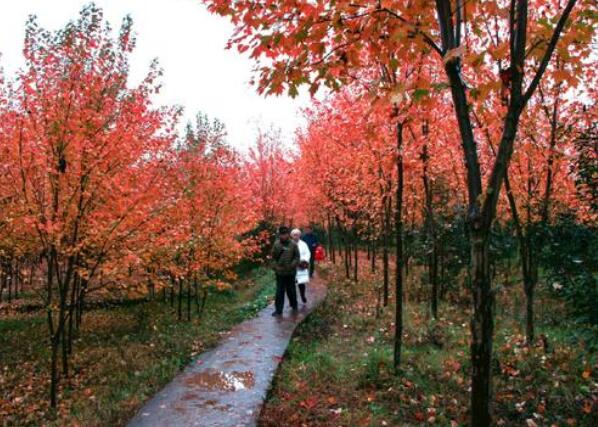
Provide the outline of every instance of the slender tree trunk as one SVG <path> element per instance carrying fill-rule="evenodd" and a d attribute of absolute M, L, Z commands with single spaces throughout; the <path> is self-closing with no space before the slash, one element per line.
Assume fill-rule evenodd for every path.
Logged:
<path fill-rule="evenodd" d="M 354 281 L 357 282 L 358 280 L 358 249 L 359 251 L 358 242 L 358 238 L 356 230 L 353 230 L 354 244 L 354 267 Z"/>
<path fill-rule="evenodd" d="M 491 364 L 494 323 L 494 296 L 491 286 L 489 247 L 489 241 L 488 234 L 475 228 L 472 232 L 472 283 L 474 310 L 471 326 L 472 334 L 471 348 L 472 368 L 472 391 L 471 396 L 473 425 L 490 426 L 491 376 Z"/>
<path fill-rule="evenodd" d="M 171 286 L 170 289 L 170 305 L 173 309 L 174 307 L 175 287 L 176 283 L 176 282 L 175 278 L 172 274 L 170 277 Z"/>
<path fill-rule="evenodd" d="M 78 300 L 78 305 L 77 328 L 78 331 L 82 322 L 82 317 L 84 313 L 85 307 L 85 301 L 87 293 L 88 284 L 88 280 L 84 278 L 81 278 L 80 289 L 80 294 Z"/>
<path fill-rule="evenodd" d="M 377 247 L 377 243 L 375 239 L 373 239 L 372 242 L 372 248 L 371 267 L 371 271 L 372 273 L 376 272 L 376 267 Z"/>
<path fill-rule="evenodd" d="M 403 226 L 402 215 L 403 193 L 404 180 L 403 171 L 403 124 L 399 122 L 397 125 L 397 173 L 398 179 L 396 193 L 395 209 L 396 239 L 396 257 L 395 298 L 396 302 L 395 309 L 394 365 L 396 370 L 401 362 L 401 355 L 403 324 Z"/>
<path fill-rule="evenodd" d="M 57 401 L 58 377 L 58 361 L 59 341 L 57 337 L 52 337 L 51 342 L 51 370 L 50 393 L 50 405 L 52 409 L 56 409 L 57 405 Z"/>
<path fill-rule="evenodd" d="M 19 259 L 15 260 L 14 269 L 14 298 L 17 299 L 19 298 L 19 293 L 20 277 L 19 270 L 20 272 Z"/>
<path fill-rule="evenodd" d="M 329 249 L 331 255 L 331 259 L 334 264 L 336 264 L 336 260 L 334 244 L 333 239 L 333 228 L 330 215 L 328 212 L 327 216 L 328 226 L 328 236 L 327 234 L 328 242 L 328 251 Z"/>
<path fill-rule="evenodd" d="M 433 247 L 431 257 L 431 263 L 430 267 L 431 271 L 432 291 L 431 306 L 431 310 L 433 318 L 436 319 L 438 316 L 438 296 L 439 292 L 438 273 L 437 250 L 437 245 L 434 240 Z"/>
<path fill-rule="evenodd" d="M 73 326 L 75 314 L 76 306 L 76 299 L 78 295 L 79 280 L 78 275 L 75 275 L 73 282 L 73 289 L 71 293 L 71 297 L 70 302 L 68 309 L 68 319 L 67 350 L 67 354 L 70 356 L 72 353 L 73 331 Z"/>
<path fill-rule="evenodd" d="M 191 321 L 191 287 L 192 285 L 190 280 L 187 280 L 187 321 Z"/>
<path fill-rule="evenodd" d="M 0 262 L 0 302 L 1 304 L 2 300 L 4 289 L 6 285 L 6 274 L 4 268 L 4 267 Z"/>
<path fill-rule="evenodd" d="M 148 277 L 147 281 L 148 293 L 150 302 L 151 301 L 153 301 L 155 297 L 155 290 L 154 283 L 152 279 Z"/>
<path fill-rule="evenodd" d="M 12 286 L 13 282 L 12 265 L 12 261 L 9 261 L 7 269 L 8 275 L 7 279 L 8 287 L 8 303 L 12 302 Z"/>
<path fill-rule="evenodd" d="M 178 320 L 182 320 L 182 300 L 183 296 L 182 295 L 183 291 L 182 286 L 183 288 L 183 281 L 181 278 L 177 278 L 178 284 Z"/>
<path fill-rule="evenodd" d="M 390 279 L 389 274 L 389 252 L 388 245 L 389 247 L 390 224 L 390 219 L 391 199 L 388 197 L 386 197 L 384 203 L 384 213 L 383 236 L 383 305 L 384 307 L 388 306 L 389 300 L 389 283 Z"/>
<path fill-rule="evenodd" d="M 438 280 L 437 257 L 437 248 L 435 222 L 433 207 L 433 193 L 428 174 L 429 158 L 427 141 L 424 141 L 421 157 L 423 165 L 423 181 L 425 197 L 425 218 L 426 240 L 426 245 L 429 251 L 428 261 L 429 277 L 431 288 L 431 311 L 433 318 L 437 319 L 438 301 Z M 426 132 L 424 129 L 424 137 L 427 137 Z"/>
<path fill-rule="evenodd" d="M 46 256 L 47 263 L 46 298 L 46 303 L 47 321 L 50 340 L 50 348 L 51 352 L 50 369 L 51 376 L 50 387 L 50 405 L 51 409 L 55 410 L 57 406 L 58 371 L 59 334 L 56 334 L 55 329 L 53 315 L 53 292 L 54 264 L 55 249 L 51 247 Z"/>
<path fill-rule="evenodd" d="M 199 314 L 200 310 L 200 305 L 199 286 L 197 276 L 195 275 L 193 280 L 194 288 L 195 301 L 196 309 L 196 313 Z"/>
<path fill-rule="evenodd" d="M 346 249 L 348 254 L 347 256 L 349 268 L 351 271 L 353 268 L 353 256 L 354 244 L 352 241 L 349 231 L 345 228 Z"/>
<path fill-rule="evenodd" d="M 340 220 L 337 216 L 336 219 L 336 228 L 335 226 L 337 239 L 336 238 L 337 248 L 337 253 L 339 258 L 339 262 L 342 263 L 344 258 L 342 251 L 342 235 L 340 227 Z"/>
<path fill-rule="evenodd" d="M 523 227 L 519 215 L 515 197 L 512 191 L 508 174 L 504 179 L 506 191 L 511 213 L 513 220 L 519 245 L 519 254 L 524 290 L 526 297 L 526 339 L 528 343 L 532 343 L 534 339 L 534 294 L 537 278 L 537 263 L 535 262 L 532 247 L 533 244 L 529 227 Z"/>
<path fill-rule="evenodd" d="M 524 288 L 526 296 L 526 339 L 529 344 L 532 344 L 535 338 L 534 317 L 534 292 L 536 283 L 535 282 L 532 274 L 528 274 L 528 277 L 524 278 Z"/>
<path fill-rule="evenodd" d="M 31 291 L 33 289 L 33 285 L 35 278 L 35 271 L 36 273 L 35 265 L 35 261 L 32 261 L 31 264 L 29 280 L 28 286 Z"/>
<path fill-rule="evenodd" d="M 350 280 L 350 261 L 351 255 L 348 247 L 347 238 L 345 230 L 341 230 L 343 242 L 344 250 L 344 256 L 345 268 L 346 278 Z"/>
<path fill-rule="evenodd" d="M 201 318 L 203 314 L 206 305 L 208 294 L 207 288 L 203 290 L 203 295 L 201 303 L 201 305 L 199 313 L 199 317 Z"/>
<path fill-rule="evenodd" d="M 68 353 L 68 345 L 67 328 L 63 326 L 61 333 L 61 339 L 60 339 L 62 346 L 62 353 L 61 351 L 62 359 L 62 373 L 65 378 L 68 378 L 69 374 Z"/>

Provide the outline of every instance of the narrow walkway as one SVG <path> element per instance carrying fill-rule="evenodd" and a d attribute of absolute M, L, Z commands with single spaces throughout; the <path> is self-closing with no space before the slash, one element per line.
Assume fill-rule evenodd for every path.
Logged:
<path fill-rule="evenodd" d="M 143 407 L 128 425 L 130 427 L 178 427 L 189 426 L 216 427 L 255 426 L 263 403 L 275 372 L 287 347 L 294 329 L 326 296 L 326 288 L 319 279 L 315 278 L 308 288 L 308 305 L 300 308 L 298 313 L 293 314 L 287 306 L 282 318 L 275 318 L 271 316 L 273 309 L 272 305 L 259 312 L 258 316 L 236 326 L 225 340 L 214 349 L 201 355 L 170 383 Z"/>

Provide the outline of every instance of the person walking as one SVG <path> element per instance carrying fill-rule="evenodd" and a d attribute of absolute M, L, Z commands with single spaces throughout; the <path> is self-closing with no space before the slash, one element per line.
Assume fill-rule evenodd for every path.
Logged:
<path fill-rule="evenodd" d="M 296 272 L 300 259 L 299 249 L 297 245 L 290 237 L 288 228 L 282 225 L 278 231 L 278 237 L 273 246 L 271 254 L 272 267 L 275 273 L 276 283 L 275 310 L 272 315 L 277 316 L 282 315 L 284 306 L 285 292 L 293 310 L 297 310 L 298 306 L 296 292 L 296 286 L 295 282 Z"/>
<path fill-rule="evenodd" d="M 310 252 L 309 273 L 309 277 L 313 277 L 313 275 L 315 268 L 315 252 L 318 245 L 318 240 L 316 236 L 313 232 L 312 227 L 309 225 L 305 227 L 305 231 L 303 235 L 302 240 L 308 245 Z"/>
<path fill-rule="evenodd" d="M 300 257 L 300 261 L 297 268 L 296 281 L 299 288 L 301 299 L 304 305 L 308 302 L 305 295 L 306 287 L 310 279 L 309 270 L 311 255 L 308 245 L 301 239 L 301 230 L 297 229 L 293 229 L 291 232 L 291 238 L 298 246 Z"/>

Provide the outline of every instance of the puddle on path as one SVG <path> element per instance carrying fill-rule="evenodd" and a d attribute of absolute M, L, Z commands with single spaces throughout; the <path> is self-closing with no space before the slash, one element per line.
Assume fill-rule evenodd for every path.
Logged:
<path fill-rule="evenodd" d="M 254 373 L 250 371 L 238 371 L 226 372 L 210 369 L 195 374 L 185 380 L 185 384 L 209 391 L 236 391 L 251 388 L 255 385 L 255 380 Z"/>

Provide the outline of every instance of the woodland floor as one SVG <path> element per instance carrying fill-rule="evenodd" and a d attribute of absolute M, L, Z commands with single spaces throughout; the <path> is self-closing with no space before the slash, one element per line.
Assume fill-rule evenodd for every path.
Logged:
<path fill-rule="evenodd" d="M 380 286 L 380 276 L 366 272 L 358 283 L 346 280 L 338 268 L 330 267 L 328 297 L 298 329 L 275 379 L 273 388 L 261 414 L 259 425 L 263 427 L 296 426 L 398 426 L 432 425 L 453 426 L 467 425 L 469 398 L 469 301 L 464 296 L 460 302 L 441 303 L 438 321 L 431 320 L 426 304 L 413 300 L 414 272 L 407 280 L 407 297 L 402 369 L 396 375 L 392 366 L 394 323 L 394 306 L 388 306 L 377 318 L 374 286 Z M 561 306 L 540 293 L 537 303 L 537 330 L 548 338 L 549 351 L 545 352 L 540 340 L 532 347 L 525 346 L 522 331 L 523 298 L 516 284 L 499 285 L 495 334 L 494 403 L 493 410 L 495 424 L 501 426 L 598 426 L 598 358 L 578 338 L 574 325 L 565 322 Z"/>
<path fill-rule="evenodd" d="M 176 312 L 168 302 L 157 301 L 140 303 L 136 302 L 118 307 L 95 309 L 85 314 L 80 339 L 75 341 L 72 362 L 73 376 L 62 383 L 57 419 L 50 419 L 48 407 L 49 367 L 49 353 L 47 343 L 47 327 L 42 313 L 36 312 L 27 314 L 3 313 L 0 319 L 0 426 L 113 426 L 124 425 L 150 396 L 159 390 L 198 354 L 216 345 L 234 325 L 252 316 L 267 305 L 274 291 L 272 274 L 263 270 L 256 270 L 248 280 L 239 281 L 231 290 L 210 292 L 203 317 L 190 322 L 177 320 Z"/>

